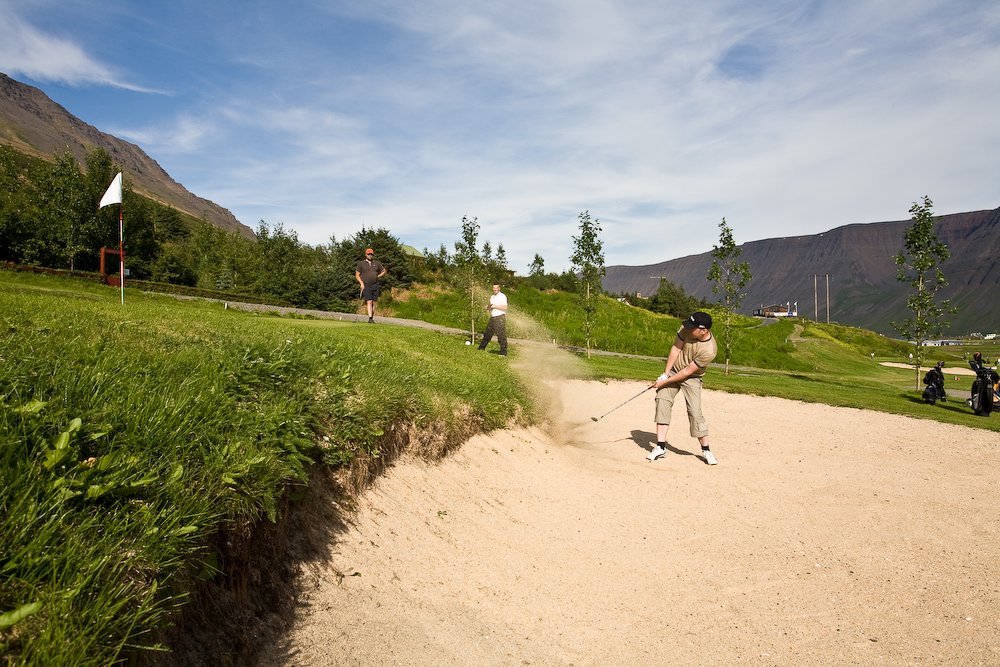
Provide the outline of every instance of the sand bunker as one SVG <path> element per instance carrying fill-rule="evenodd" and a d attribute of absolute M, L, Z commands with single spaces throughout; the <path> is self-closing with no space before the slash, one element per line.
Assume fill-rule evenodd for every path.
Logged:
<path fill-rule="evenodd" d="M 651 392 L 596 423 L 591 420 L 644 388 L 636 383 L 565 382 L 558 386 L 562 406 L 573 406 L 554 435 L 539 429 L 498 432 L 475 438 L 437 466 L 409 459 L 399 462 L 362 498 L 349 531 L 338 539 L 330 562 L 316 564 L 303 574 L 300 615 L 288 640 L 263 659 L 265 665 L 441 665 L 1000 664 L 1000 568 L 996 555 L 1000 528 L 1000 439 L 995 433 L 884 414 L 776 399 L 705 392 L 704 404 L 720 466 L 706 466 L 688 433 L 683 408 L 675 406 L 670 453 L 655 463 L 644 460 L 653 440 Z"/>

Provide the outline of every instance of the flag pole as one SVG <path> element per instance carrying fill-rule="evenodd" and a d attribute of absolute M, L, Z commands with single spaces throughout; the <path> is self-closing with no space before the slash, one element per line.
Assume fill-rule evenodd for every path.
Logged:
<path fill-rule="evenodd" d="M 119 220 L 120 242 L 119 252 L 120 262 L 120 276 L 121 298 L 121 304 L 124 305 L 124 284 L 125 280 L 124 267 L 123 231 L 123 202 L 121 202 L 119 206 Z"/>
<path fill-rule="evenodd" d="M 125 277 L 124 272 L 123 215 L 123 210 L 124 206 L 123 202 L 122 183 L 123 175 L 120 171 L 114 178 L 98 204 L 98 210 L 104 207 L 115 203 L 119 204 L 119 249 L 120 271 L 121 302 L 124 306 L 124 281 Z"/>

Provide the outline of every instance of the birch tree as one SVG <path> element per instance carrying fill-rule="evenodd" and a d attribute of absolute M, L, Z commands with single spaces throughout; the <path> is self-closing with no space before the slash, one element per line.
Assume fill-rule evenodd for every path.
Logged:
<path fill-rule="evenodd" d="M 934 230 L 933 203 L 925 194 L 921 202 L 915 202 L 910 209 L 912 224 L 905 232 L 903 238 L 904 249 L 893 258 L 897 268 L 897 280 L 910 285 L 911 291 L 906 300 L 906 307 L 913 314 L 901 322 L 890 322 L 895 330 L 914 343 L 915 379 L 915 388 L 919 390 L 921 377 L 920 369 L 923 359 L 923 349 L 929 337 L 938 336 L 949 323 L 945 317 L 958 311 L 948 300 L 938 300 L 938 292 L 949 284 L 939 266 L 951 256 L 946 244 L 939 240 Z"/>
<path fill-rule="evenodd" d="M 712 293 L 721 294 L 718 304 L 722 312 L 723 343 L 725 362 L 725 374 L 728 376 L 734 339 L 733 317 L 740 306 L 746 293 L 745 288 L 752 278 L 748 262 L 739 262 L 742 251 L 734 242 L 731 227 L 730 229 L 724 217 L 720 224 L 720 239 L 718 244 L 713 246 L 712 254 L 713 259 L 707 278 L 712 284 Z"/>
<path fill-rule="evenodd" d="M 583 328 L 587 353 L 589 359 L 592 343 L 594 322 L 596 310 L 596 297 L 603 292 L 601 279 L 606 273 L 603 251 L 603 243 L 599 237 L 601 230 L 599 221 L 590 217 L 589 211 L 584 211 L 578 215 L 580 235 L 572 237 L 574 251 L 570 258 L 574 271 L 580 274 L 579 290 L 584 314 L 584 324 Z"/>

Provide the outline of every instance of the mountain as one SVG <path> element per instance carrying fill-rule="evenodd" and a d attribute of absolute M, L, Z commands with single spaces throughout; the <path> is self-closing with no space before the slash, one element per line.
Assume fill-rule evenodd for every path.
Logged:
<path fill-rule="evenodd" d="M 19 82 L 0 72 L 0 144 L 6 144 L 23 153 L 49 160 L 55 155 L 70 151 L 80 164 L 85 164 L 86 155 L 96 148 L 103 148 L 123 170 L 127 180 L 137 192 L 229 231 L 255 239 L 253 230 L 239 221 L 230 211 L 213 202 L 194 195 L 170 177 L 164 169 L 138 146 L 102 132 L 77 118 L 38 89 Z"/>
<path fill-rule="evenodd" d="M 829 319 L 891 335 L 898 335 L 889 322 L 903 320 L 911 314 L 904 303 L 912 288 L 898 281 L 893 257 L 903 250 L 903 235 L 912 220 L 845 225 L 820 234 L 769 239 L 744 243 L 740 260 L 749 263 L 752 276 L 741 310 L 749 315 L 757 307 L 798 302 L 798 315 L 825 321 L 827 310 L 827 285 L 829 281 Z M 952 256 L 940 266 L 950 285 L 941 292 L 941 298 L 950 298 L 960 311 L 951 316 L 947 334 L 1000 331 L 1000 208 L 935 217 L 935 233 L 948 247 Z M 709 252 L 645 266 L 609 266 L 602 284 L 607 292 L 653 294 L 662 276 L 696 297 L 717 301 L 706 278 L 713 258 Z"/>

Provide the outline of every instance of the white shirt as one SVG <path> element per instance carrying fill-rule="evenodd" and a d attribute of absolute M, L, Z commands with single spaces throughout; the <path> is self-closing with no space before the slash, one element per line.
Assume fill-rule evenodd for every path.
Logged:
<path fill-rule="evenodd" d="M 502 292 L 490 295 L 489 304 L 494 307 L 490 310 L 490 315 L 494 317 L 505 314 L 507 305 L 508 305 L 507 298 Z M 504 309 L 496 308 L 503 305 Z"/>

